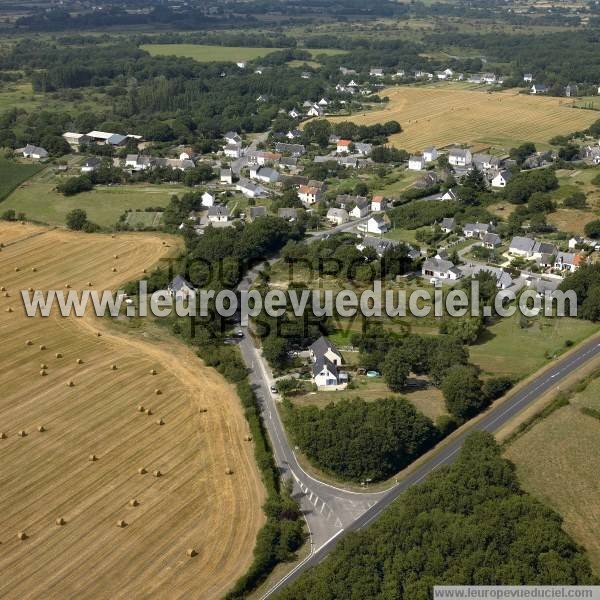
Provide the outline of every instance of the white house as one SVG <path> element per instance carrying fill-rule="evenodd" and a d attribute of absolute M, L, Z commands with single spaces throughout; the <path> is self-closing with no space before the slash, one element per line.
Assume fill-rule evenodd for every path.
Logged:
<path fill-rule="evenodd" d="M 390 230 L 389 220 L 385 214 L 377 214 L 371 216 L 366 222 L 358 225 L 358 229 L 363 232 L 367 233 L 376 234 L 380 235 L 385 233 Z"/>
<path fill-rule="evenodd" d="M 301 185 L 298 190 L 298 196 L 302 203 L 308 205 L 312 205 L 320 201 L 321 197 L 321 191 L 318 187 L 306 185 Z"/>
<path fill-rule="evenodd" d="M 300 118 L 301 117 L 301 113 L 296 109 L 295 108 L 291 110 L 290 110 L 288 114 L 291 118 L 296 119 Z"/>
<path fill-rule="evenodd" d="M 585 263 L 585 255 L 575 253 L 557 252 L 555 261 L 554 268 L 562 271 L 575 272 L 581 265 Z"/>
<path fill-rule="evenodd" d="M 451 189 L 449 189 L 440 196 L 440 200 L 445 201 L 454 201 L 459 199 L 455 188 Z"/>
<path fill-rule="evenodd" d="M 512 176 L 511 172 L 506 170 L 502 170 L 495 175 L 491 181 L 491 186 L 497 188 L 505 188 Z"/>
<path fill-rule="evenodd" d="M 338 226 L 348 222 L 349 218 L 348 212 L 344 209 L 338 208 L 330 208 L 327 213 L 327 220 L 331 223 Z"/>
<path fill-rule="evenodd" d="M 547 89 L 545 85 L 541 83 L 537 84 L 533 84 L 531 88 L 531 94 L 535 95 L 539 94 L 543 94 L 547 92 Z"/>
<path fill-rule="evenodd" d="M 472 154 L 469 149 L 458 148 L 454 148 L 449 151 L 448 156 L 448 161 L 450 165 L 460 167 L 465 167 L 469 166 L 472 162 Z"/>
<path fill-rule="evenodd" d="M 227 168 L 225 169 L 221 169 L 220 174 L 220 182 L 222 183 L 226 183 L 231 185 L 233 182 L 232 176 L 232 172 L 231 168 Z"/>
<path fill-rule="evenodd" d="M 428 147 L 423 150 L 423 158 L 425 162 L 426 163 L 430 163 L 436 160 L 438 157 L 437 149 L 434 147 Z"/>
<path fill-rule="evenodd" d="M 369 73 L 371 77 L 383 77 L 384 75 L 384 70 L 381 68 L 377 68 L 375 67 L 370 69 L 370 73 Z"/>
<path fill-rule="evenodd" d="M 429 258 L 424 261 L 422 268 L 422 276 L 437 279 L 454 280 L 458 280 L 462 275 L 459 269 L 455 267 L 453 262 L 445 259 L 439 258 L 439 255 L 433 258 Z"/>
<path fill-rule="evenodd" d="M 363 218 L 368 215 L 370 208 L 370 204 L 366 197 L 359 197 L 355 205 L 351 210 L 349 214 L 352 218 L 357 219 Z"/>
<path fill-rule="evenodd" d="M 322 108 L 319 105 L 315 104 L 307 111 L 307 116 L 312 117 L 318 117 L 323 116 L 324 112 Z"/>
<path fill-rule="evenodd" d="M 226 207 L 219 205 L 214 205 L 209 208 L 207 217 L 210 222 L 228 222 L 230 219 L 230 215 L 228 210 Z"/>
<path fill-rule="evenodd" d="M 48 152 L 43 148 L 28 144 L 24 147 L 16 150 L 16 152 L 22 154 L 24 158 L 43 159 L 48 158 Z"/>
<path fill-rule="evenodd" d="M 181 298 L 192 296 L 196 293 L 193 285 L 182 276 L 177 274 L 169 284 L 167 288 L 167 292 L 173 297 L 177 296 Z"/>
<path fill-rule="evenodd" d="M 96 157 L 90 157 L 83 163 L 80 169 L 81 173 L 91 173 L 101 166 L 102 162 L 100 158 Z"/>
<path fill-rule="evenodd" d="M 465 237 L 470 238 L 482 238 L 486 234 L 493 231 L 493 226 L 489 223 L 481 223 L 477 222 L 475 223 L 468 223 L 464 225 L 463 229 L 463 233 Z"/>
<path fill-rule="evenodd" d="M 201 197 L 201 200 L 202 206 L 211 208 L 210 207 L 214 206 L 215 202 L 215 197 L 211 194 L 208 192 L 204 192 Z"/>
<path fill-rule="evenodd" d="M 240 192 L 245 196 L 249 198 L 255 198 L 264 196 L 266 194 L 266 190 L 262 187 L 258 185 L 247 179 L 241 178 L 236 184 L 236 190 Z"/>
<path fill-rule="evenodd" d="M 250 177 L 264 183 L 276 183 L 279 179 L 279 173 L 273 169 L 268 167 L 254 167 L 250 169 Z"/>
<path fill-rule="evenodd" d="M 350 140 L 341 139 L 337 141 L 336 150 L 336 152 L 339 154 L 349 153 L 352 142 L 351 140 Z"/>
<path fill-rule="evenodd" d="M 445 233 L 449 233 L 453 232 L 456 227 L 456 222 L 455 218 L 449 217 L 445 218 L 443 218 L 440 224 L 440 226 L 441 230 Z"/>
<path fill-rule="evenodd" d="M 422 170 L 425 166 L 425 161 L 422 155 L 414 155 L 409 157 L 408 168 L 409 170 L 418 171 Z"/>
<path fill-rule="evenodd" d="M 225 156 L 230 158 L 237 159 L 242 156 L 242 148 L 241 144 L 228 144 L 223 148 Z"/>
<path fill-rule="evenodd" d="M 371 212 L 380 212 L 385 210 L 387 205 L 386 199 L 382 195 L 377 195 L 373 197 L 371 204 Z"/>
<path fill-rule="evenodd" d="M 532 83 L 533 81 L 533 75 L 530 73 L 525 73 L 523 76 L 523 81 L 526 83 Z"/>
<path fill-rule="evenodd" d="M 79 150 L 80 146 L 90 143 L 90 138 L 85 134 L 78 133 L 74 132 L 66 132 L 62 134 L 63 139 L 71 146 L 71 148 L 77 151 Z"/>
<path fill-rule="evenodd" d="M 317 385 L 318 389 L 328 390 L 343 389 L 346 385 L 348 381 L 348 375 L 339 370 L 342 364 L 342 358 L 341 354 L 333 344 L 326 338 L 322 336 L 310 346 L 309 350 L 312 366 L 313 381 Z"/>

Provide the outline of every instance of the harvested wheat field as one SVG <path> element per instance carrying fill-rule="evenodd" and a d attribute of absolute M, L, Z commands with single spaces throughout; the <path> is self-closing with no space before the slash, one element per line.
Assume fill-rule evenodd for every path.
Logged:
<path fill-rule="evenodd" d="M 336 121 L 351 120 L 356 123 L 369 125 L 397 119 L 403 129 L 402 133 L 391 136 L 390 140 L 396 146 L 411 151 L 418 151 L 428 146 L 434 145 L 441 147 L 452 144 L 479 144 L 508 148 L 529 140 L 544 146 L 555 135 L 568 133 L 586 128 L 599 117 L 594 111 L 569 108 L 569 99 L 563 98 L 523 95 L 514 90 L 510 90 L 494 93 L 469 89 L 462 85 L 443 84 L 435 86 L 404 86 L 385 89 L 380 92 L 381 97 L 388 96 L 390 101 L 383 109 L 332 119 Z"/>
<path fill-rule="evenodd" d="M 0 333 L 4 348 L 0 360 L 0 491 L 0 596 L 4 598 L 219 598 L 249 566 L 256 535 L 264 520 L 261 508 L 264 492 L 250 442 L 244 441 L 249 431 L 235 392 L 214 370 L 205 367 L 187 347 L 173 339 L 149 340 L 140 335 L 122 333 L 90 315 L 83 318 L 25 318 L 17 293 L 22 289 L 83 289 L 91 281 L 95 289 L 113 288 L 136 277 L 174 249 L 156 236 L 128 234 L 115 236 L 82 234 L 0 223 L 0 287 Z M 233 475 L 224 473 L 233 466 Z"/>

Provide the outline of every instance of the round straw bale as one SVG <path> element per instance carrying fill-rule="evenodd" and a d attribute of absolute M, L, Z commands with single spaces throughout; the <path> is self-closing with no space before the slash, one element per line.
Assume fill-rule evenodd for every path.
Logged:
<path fill-rule="evenodd" d="M 13 311 L 12 307 L 8 307 L 6 310 L 6 312 L 10 313 L 14 312 Z"/>
<path fill-rule="evenodd" d="M 162 417 L 160 418 L 156 421 L 156 424 L 160 426 L 161 426 L 165 424 L 165 423 Z"/>
<path fill-rule="evenodd" d="M 65 519 L 61 516 L 56 519 L 56 525 L 61 526 L 66 524 L 66 523 Z"/>
<path fill-rule="evenodd" d="M 112 370 L 117 370 L 117 366 L 116 364 L 112 364 L 111 367 Z"/>
<path fill-rule="evenodd" d="M 28 536 L 27 536 L 26 532 L 23 531 L 19 531 L 17 534 L 17 538 L 22 541 L 27 539 Z"/>
<path fill-rule="evenodd" d="M 4 432 L 0 432 L 0 439 L 6 439 L 7 436 L 6 435 Z"/>
<path fill-rule="evenodd" d="M 97 456 L 94 454 L 90 454 L 92 455 L 89 455 L 88 459 L 90 462 L 94 462 L 98 460 Z"/>
<path fill-rule="evenodd" d="M 28 290 L 30 293 L 34 291 L 33 287 L 29 287 Z"/>
<path fill-rule="evenodd" d="M 57 353 L 56 352 L 55 356 L 58 360 L 59 359 L 63 357 L 62 353 Z"/>
<path fill-rule="evenodd" d="M 156 375 L 157 373 L 158 372 L 154 369 L 151 369 L 150 372 L 151 375 Z"/>
<path fill-rule="evenodd" d="M 147 473 L 147 471 L 144 467 L 140 467 L 138 470 L 138 474 L 140 474 L 142 475 Z"/>
<path fill-rule="evenodd" d="M 114 258 L 117 259 L 119 258 L 119 255 L 118 254 L 114 254 Z"/>
<path fill-rule="evenodd" d="M 76 364 L 81 365 L 83 362 L 84 361 L 80 358 L 77 358 L 76 360 Z"/>
<path fill-rule="evenodd" d="M 145 410 L 144 406 L 142 405 L 138 405 L 137 409 L 139 413 L 140 412 L 144 412 Z"/>
<path fill-rule="evenodd" d="M 33 272 L 37 272 L 37 268 L 36 267 L 32 267 L 31 270 Z"/>
<path fill-rule="evenodd" d="M 4 292 L 4 297 L 9 298 L 7 297 L 11 297 L 10 296 L 9 292 Z"/>
<path fill-rule="evenodd" d="M 46 376 L 47 374 L 47 372 L 43 369 L 41 369 L 40 372 L 40 376 Z"/>
<path fill-rule="evenodd" d="M 145 412 L 146 412 L 146 415 L 151 416 L 153 413 L 151 409 L 149 408 L 147 408 Z"/>
<path fill-rule="evenodd" d="M 27 432 L 24 430 L 19 430 L 18 432 L 18 436 L 21 437 L 25 437 L 27 436 Z"/>
<path fill-rule="evenodd" d="M 1 286 L 0 289 L 0 291 L 6 291 L 6 287 L 5 286 Z"/>
<path fill-rule="evenodd" d="M 117 521 L 117 527 L 122 528 L 123 528 L 127 526 L 127 523 L 122 519 L 121 519 Z"/>
<path fill-rule="evenodd" d="M 163 392 L 159 389 L 155 389 L 154 391 L 155 395 L 161 395 L 162 393 Z"/>
<path fill-rule="evenodd" d="M 147 273 L 147 269 L 143 269 L 142 273 L 143 271 L 143 273 Z"/>
<path fill-rule="evenodd" d="M 133 507 L 135 507 L 139 505 L 139 503 L 137 499 L 136 498 L 132 498 L 129 502 L 129 505 Z"/>
<path fill-rule="evenodd" d="M 162 476 L 162 474 L 160 470 L 154 470 L 153 472 L 153 476 L 157 478 Z"/>
<path fill-rule="evenodd" d="M 70 283 L 66 283 L 64 286 L 65 288 L 70 289 L 71 287 Z"/>
<path fill-rule="evenodd" d="M 252 441 L 252 439 L 253 439 L 251 435 L 246 435 L 244 438 L 244 440 L 248 442 Z"/>
<path fill-rule="evenodd" d="M 42 343 L 39 347 L 40 350 L 45 350 L 46 348 L 47 347 L 43 344 Z"/>
<path fill-rule="evenodd" d="M 43 363 L 40 364 L 40 369 L 44 370 L 48 368 L 47 364 Z"/>
<path fill-rule="evenodd" d="M 44 426 L 45 425 L 39 425 L 37 429 L 38 429 L 38 432 L 45 432 L 46 430 Z"/>
<path fill-rule="evenodd" d="M 233 474 L 233 470 L 229 467 L 228 466 L 225 470 L 225 474 L 229 475 Z"/>
<path fill-rule="evenodd" d="M 193 557 L 197 556 L 197 552 L 195 549 L 191 548 L 189 548 L 186 552 L 187 556 L 189 557 Z"/>
<path fill-rule="evenodd" d="M 93 286 L 93 283 L 90 281 L 88 281 L 87 284 L 89 287 Z"/>
<path fill-rule="evenodd" d="M 29 346 L 33 345 L 33 341 L 31 340 L 27 340 L 26 343 L 27 346 Z"/>
<path fill-rule="evenodd" d="M 19 272 L 20 270 L 20 268 L 19 267 L 15 267 L 14 270 L 15 272 Z"/>
<path fill-rule="evenodd" d="M 96 332 L 97 337 L 101 337 L 102 335 L 102 333 L 98 331 L 97 334 Z"/>
<path fill-rule="evenodd" d="M 112 272 L 117 272 L 117 268 L 115 267 L 113 267 L 112 270 Z"/>
<path fill-rule="evenodd" d="M 69 387 L 74 387 L 74 385 L 75 385 L 73 380 L 69 380 L 66 385 Z"/>

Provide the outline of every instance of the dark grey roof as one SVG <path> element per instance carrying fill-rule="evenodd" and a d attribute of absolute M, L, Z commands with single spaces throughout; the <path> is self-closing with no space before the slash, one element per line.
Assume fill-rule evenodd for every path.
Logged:
<path fill-rule="evenodd" d="M 534 239 L 521 236 L 514 236 L 510 244 L 510 250 L 516 250 L 524 252 L 532 252 L 536 242 Z"/>
<path fill-rule="evenodd" d="M 313 376 L 317 376 L 323 369 L 326 366 L 331 373 L 338 379 L 338 369 L 336 365 L 323 355 L 315 355 L 316 359 L 312 366 L 312 370 Z"/>
<path fill-rule="evenodd" d="M 174 278 L 169 285 L 169 289 L 175 292 L 179 291 L 184 287 L 191 288 L 189 289 L 194 289 L 194 286 L 181 275 L 177 274 Z"/>
<path fill-rule="evenodd" d="M 265 206 L 256 206 L 252 207 L 249 207 L 249 214 L 251 218 L 254 218 L 267 215 L 267 210 Z"/>
<path fill-rule="evenodd" d="M 330 342 L 325 336 L 321 336 L 310 346 L 310 350 L 313 352 L 315 356 L 324 356 L 327 351 L 331 349 L 334 352 L 339 355 L 340 354 L 335 345 Z"/>

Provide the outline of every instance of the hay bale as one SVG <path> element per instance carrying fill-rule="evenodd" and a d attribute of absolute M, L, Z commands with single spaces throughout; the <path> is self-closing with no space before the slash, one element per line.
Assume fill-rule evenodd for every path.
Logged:
<path fill-rule="evenodd" d="M 18 432 L 18 436 L 23 438 L 27 436 L 27 432 L 24 430 L 19 430 Z"/>
<path fill-rule="evenodd" d="M 13 311 L 12 307 L 8 307 L 6 310 L 6 312 L 10 313 L 14 312 Z"/>
<path fill-rule="evenodd" d="M 33 287 L 29 287 L 28 290 L 30 293 L 34 291 Z"/>
<path fill-rule="evenodd" d="M 197 552 L 195 549 L 191 548 L 189 549 L 187 549 L 186 553 L 188 557 L 193 557 L 197 556 Z"/>
<path fill-rule="evenodd" d="M 93 286 L 93 283 L 90 281 L 88 281 L 87 284 L 89 287 Z"/>
<path fill-rule="evenodd" d="M 79 358 L 76 359 L 76 364 L 81 365 L 83 362 L 83 360 Z"/>
<path fill-rule="evenodd" d="M 208 412 L 208 409 L 205 407 L 203 407 L 199 409 L 199 411 L 200 413 L 204 413 Z"/>
<path fill-rule="evenodd" d="M 27 539 L 28 536 L 27 536 L 26 532 L 23 531 L 19 531 L 17 534 L 17 538 L 22 541 Z"/>
<path fill-rule="evenodd" d="M 149 408 L 145 410 L 146 414 L 146 415 L 151 416 L 153 413 L 151 409 Z"/>
<path fill-rule="evenodd" d="M 32 267 L 31 270 L 33 272 L 37 272 L 37 268 L 36 267 Z"/>
<path fill-rule="evenodd" d="M 117 259 L 119 258 L 119 255 L 118 254 L 114 254 L 114 258 Z"/>
<path fill-rule="evenodd" d="M 157 373 L 158 372 L 154 369 L 151 369 L 150 372 L 151 375 L 156 375 Z"/>
<path fill-rule="evenodd" d="M 246 435 L 244 438 L 244 440 L 248 442 L 252 441 L 252 439 L 253 439 L 251 435 Z"/>
<path fill-rule="evenodd" d="M 127 526 L 127 523 L 122 519 L 121 519 L 117 521 L 117 527 L 122 528 L 123 528 Z"/>
<path fill-rule="evenodd" d="M 4 292 L 4 294 L 3 294 L 5 298 L 11 297 L 9 296 L 11 295 L 7 292 Z"/>
<path fill-rule="evenodd" d="M 140 474 L 142 475 L 147 473 L 147 471 L 144 467 L 140 467 L 138 470 L 138 474 Z"/>
<path fill-rule="evenodd" d="M 155 389 L 154 392 L 155 395 L 161 395 L 162 393 L 163 392 L 159 389 Z"/>
<path fill-rule="evenodd" d="M 45 425 L 39 425 L 37 429 L 39 433 L 40 432 L 45 432 L 46 430 L 44 426 Z"/>
<path fill-rule="evenodd" d="M 95 454 L 91 454 L 90 456 L 89 454 L 88 460 L 91 462 L 95 462 L 99 459 L 98 458 Z"/>
<path fill-rule="evenodd" d="M 161 426 L 165 424 L 165 423 L 162 417 L 160 418 L 156 421 L 156 424 L 160 426 Z"/>
<path fill-rule="evenodd" d="M 27 340 L 26 343 L 27 346 L 29 346 L 33 345 L 33 341 L 31 340 Z"/>
<path fill-rule="evenodd" d="M 143 271 L 142 271 L 144 274 L 147 273 L 147 269 L 143 269 Z"/>
<path fill-rule="evenodd" d="M 161 477 L 162 475 L 161 471 L 159 470 L 154 470 L 153 472 L 153 476 L 157 478 Z"/>
<path fill-rule="evenodd" d="M 61 516 L 56 519 L 56 525 L 61 526 L 65 525 L 66 523 L 65 519 Z"/>
<path fill-rule="evenodd" d="M 132 498 L 129 502 L 129 505 L 133 507 L 135 507 L 139 505 L 139 503 L 137 499 L 136 498 Z"/>
<path fill-rule="evenodd" d="M 44 350 L 46 349 L 46 346 L 43 344 L 42 343 L 39 347 L 39 349 L 43 351 Z"/>
<path fill-rule="evenodd" d="M 5 286 L 1 286 L 0 289 L 0 291 L 4 291 L 2 292 L 6 291 L 6 287 Z"/>
<path fill-rule="evenodd" d="M 112 364 L 111 366 L 111 370 L 117 370 L 117 366 L 116 364 Z"/>
<path fill-rule="evenodd" d="M 43 363 L 40 364 L 40 369 L 44 370 L 48 368 L 47 364 Z"/>
<path fill-rule="evenodd" d="M 66 385 L 68 386 L 66 387 L 74 387 L 74 385 L 75 385 L 73 380 L 69 380 Z"/>
<path fill-rule="evenodd" d="M 97 334 L 96 332 L 97 337 L 101 337 L 102 335 L 102 333 L 98 331 Z"/>
<path fill-rule="evenodd" d="M 62 353 L 57 353 L 56 352 L 55 356 L 58 360 L 59 359 L 63 357 Z"/>
<path fill-rule="evenodd" d="M 138 412 L 143 413 L 145 410 L 144 406 L 139 404 L 137 408 Z"/>
<path fill-rule="evenodd" d="M 225 474 L 227 475 L 231 475 L 233 474 L 233 470 L 229 467 L 228 466 L 225 470 Z"/>
<path fill-rule="evenodd" d="M 15 267 L 14 270 L 15 272 L 19 272 L 20 270 L 20 268 L 19 267 Z"/>
<path fill-rule="evenodd" d="M 112 270 L 112 272 L 117 272 L 117 268 L 115 267 L 113 267 Z"/>
<path fill-rule="evenodd" d="M 6 439 L 7 436 L 6 435 L 4 432 L 0 432 L 0 440 Z"/>
<path fill-rule="evenodd" d="M 39 376 L 46 376 L 47 374 L 47 372 L 43 369 L 41 369 L 39 374 L 41 375 Z"/>
<path fill-rule="evenodd" d="M 70 289 L 71 287 L 72 286 L 68 283 L 67 282 L 64 286 L 65 288 Z"/>

